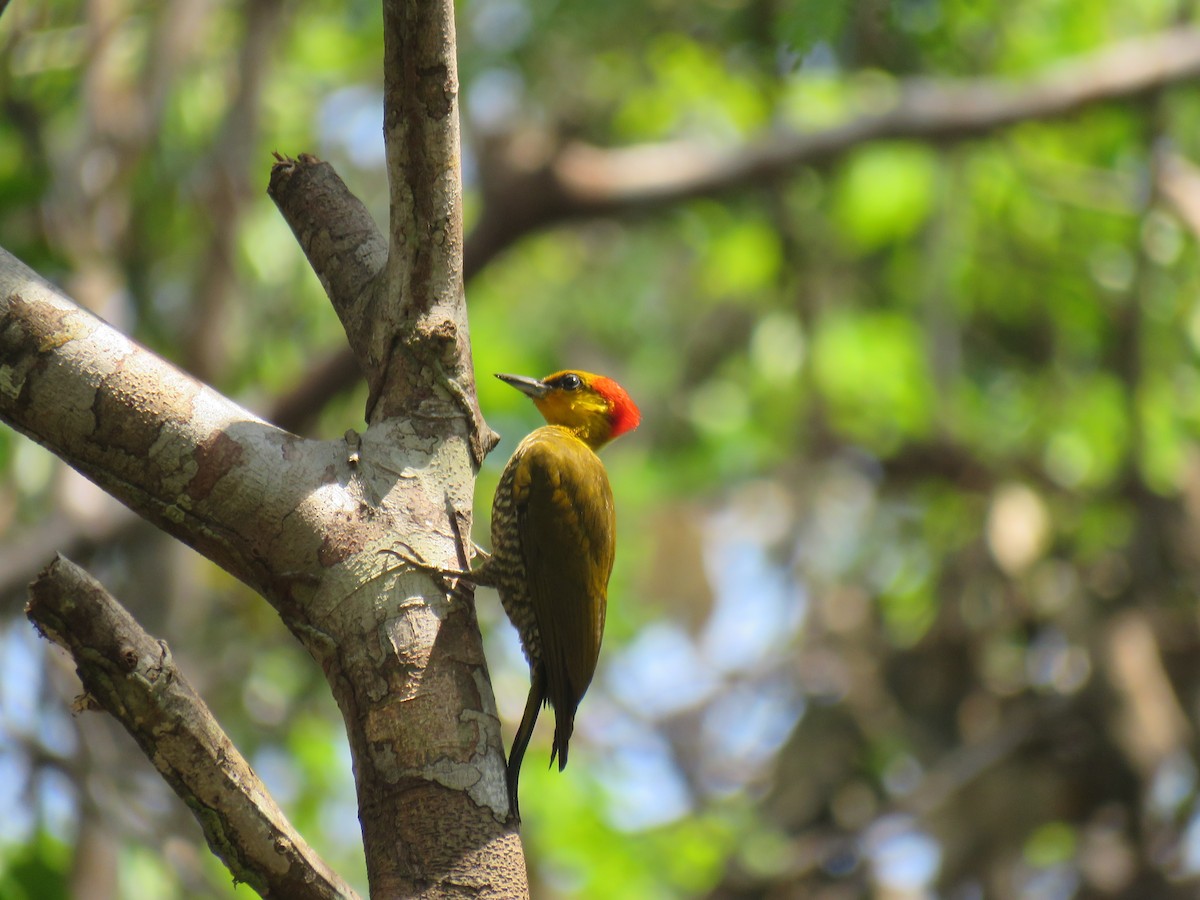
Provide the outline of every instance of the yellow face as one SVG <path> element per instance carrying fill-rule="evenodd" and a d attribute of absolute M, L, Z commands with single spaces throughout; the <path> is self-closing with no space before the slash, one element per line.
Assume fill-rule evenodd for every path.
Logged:
<path fill-rule="evenodd" d="M 626 391 L 610 378 L 578 370 L 564 370 L 540 379 L 508 374 L 496 374 L 498 378 L 530 397 L 549 425 L 566 428 L 595 450 L 612 439 L 637 427 L 640 421 L 640 412 Z"/>
<path fill-rule="evenodd" d="M 611 401 L 592 387 L 593 380 L 597 377 L 591 373 L 570 370 L 550 375 L 541 381 L 549 388 L 543 396 L 533 398 L 535 405 L 549 424 L 562 426 L 571 430 L 587 443 L 597 445 L 607 440 L 612 428 L 610 417 L 612 406 Z"/>
<path fill-rule="evenodd" d="M 534 399 L 535 404 L 548 422 L 570 427 L 596 415 L 606 415 L 609 409 L 608 400 L 591 389 L 586 378 L 587 373 L 577 372 L 566 372 L 553 374 L 542 381 L 551 388 L 544 396 Z"/>

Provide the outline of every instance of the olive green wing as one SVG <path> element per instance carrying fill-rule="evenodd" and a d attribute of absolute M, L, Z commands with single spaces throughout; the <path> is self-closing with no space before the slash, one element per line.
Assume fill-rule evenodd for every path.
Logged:
<path fill-rule="evenodd" d="M 536 433 L 524 445 L 514 479 L 514 500 L 530 598 L 539 632 L 546 680 L 546 695 L 556 712 L 555 749 L 561 769 L 564 765 L 575 711 L 589 685 L 596 667 L 604 628 L 607 586 L 613 565 L 615 545 L 615 515 L 611 488 L 603 465 L 593 451 L 576 438 L 548 430 L 545 434 Z"/>

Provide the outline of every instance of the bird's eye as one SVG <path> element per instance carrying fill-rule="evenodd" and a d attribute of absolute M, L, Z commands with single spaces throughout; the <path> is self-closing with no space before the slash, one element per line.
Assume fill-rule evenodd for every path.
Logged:
<path fill-rule="evenodd" d="M 579 376 L 573 373 L 568 373 L 559 378 L 559 385 L 564 389 L 570 391 L 576 390 L 581 386 L 582 382 Z"/>

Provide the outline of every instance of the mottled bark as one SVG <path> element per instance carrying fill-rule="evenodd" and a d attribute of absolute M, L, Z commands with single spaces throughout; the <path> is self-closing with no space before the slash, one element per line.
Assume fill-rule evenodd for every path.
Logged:
<path fill-rule="evenodd" d="M 385 134 L 392 191 L 391 222 L 384 242 L 363 207 L 330 169 L 311 157 L 279 160 L 269 189 L 300 241 L 347 331 L 349 345 L 371 389 L 366 432 L 330 442 L 303 440 L 243 410 L 85 312 L 0 250 L 0 417 L 62 457 L 141 515 L 182 539 L 261 592 L 322 667 L 345 721 L 354 764 L 371 894 L 380 897 L 513 897 L 528 894 L 520 840 L 508 814 L 499 726 L 471 597 L 447 598 L 441 584 L 399 566 L 385 551 L 402 541 L 433 564 L 464 565 L 476 468 L 495 440 L 475 400 L 463 290 L 457 89 L 452 3 L 385 2 Z M 67 626 L 46 628 L 83 654 L 106 654 L 99 635 Z"/>
<path fill-rule="evenodd" d="M 257 776 L 214 719 L 210 711 L 176 667 L 166 643 L 149 636 L 123 607 L 83 570 L 59 556 L 34 582 L 26 612 L 42 634 L 71 653 L 86 693 L 76 702 L 80 708 L 103 708 L 119 720 L 181 799 L 195 812 L 211 848 L 237 878 L 263 895 L 309 900 L 358 897 L 356 893 L 325 864 L 290 825 Z"/>

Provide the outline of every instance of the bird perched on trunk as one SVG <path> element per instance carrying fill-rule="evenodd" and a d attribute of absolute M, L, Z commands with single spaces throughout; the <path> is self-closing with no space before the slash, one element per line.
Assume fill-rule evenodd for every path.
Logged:
<path fill-rule="evenodd" d="M 586 372 L 567 370 L 540 379 L 502 374 L 496 376 L 530 397 L 548 423 L 523 439 L 504 469 L 494 498 L 491 525 L 492 553 L 480 567 L 459 575 L 475 583 L 496 587 L 508 617 L 517 630 L 530 668 L 531 684 L 526 706 L 508 759 L 507 780 L 511 814 L 520 821 L 517 790 L 521 764 L 541 706 L 548 702 L 556 714 L 551 763 L 557 758 L 560 771 L 565 767 L 577 708 L 592 679 L 597 664 L 605 620 L 608 582 L 614 562 L 615 516 L 612 492 L 606 471 L 595 451 L 640 423 L 640 412 L 625 390 L 612 379 Z"/>

